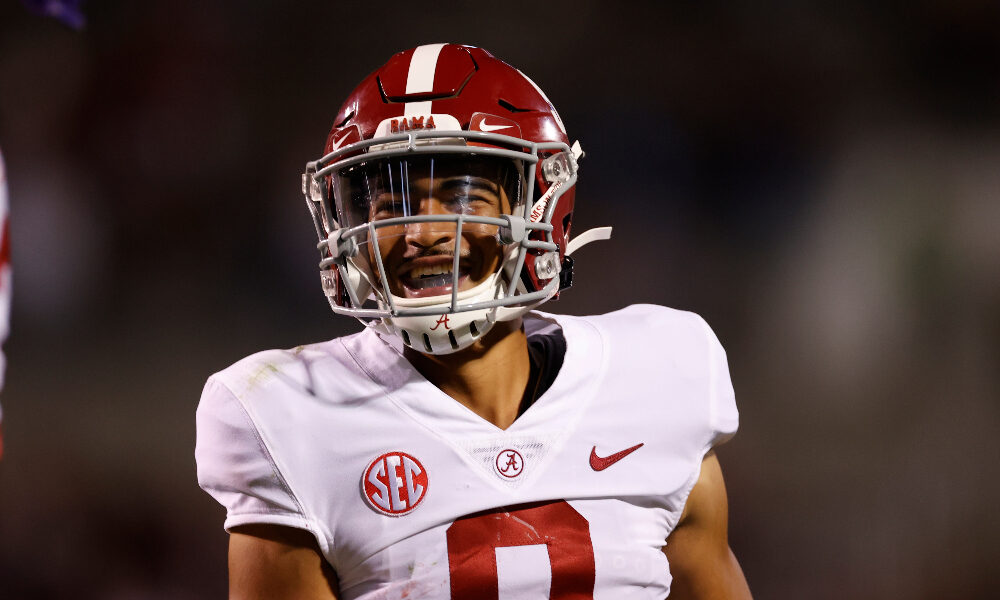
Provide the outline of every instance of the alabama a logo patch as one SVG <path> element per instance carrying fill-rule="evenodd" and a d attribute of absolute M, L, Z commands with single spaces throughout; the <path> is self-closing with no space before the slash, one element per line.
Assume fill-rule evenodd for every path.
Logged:
<path fill-rule="evenodd" d="M 380 513 L 391 516 L 402 516 L 414 510 L 419 504 L 426 494 L 428 483 L 427 472 L 416 458 L 404 452 L 395 451 L 384 454 L 373 460 L 364 471 L 361 482 L 362 494 L 373 509 Z"/>
<path fill-rule="evenodd" d="M 518 451 L 509 448 L 501 451 L 496 457 L 494 463 L 497 472 L 504 477 L 511 479 L 517 477 L 523 472 L 524 466 L 524 460 L 522 456 Z"/>

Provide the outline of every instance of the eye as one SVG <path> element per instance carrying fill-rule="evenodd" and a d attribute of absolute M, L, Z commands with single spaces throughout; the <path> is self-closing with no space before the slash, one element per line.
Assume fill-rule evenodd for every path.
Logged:
<path fill-rule="evenodd" d="M 488 202 L 489 201 L 474 193 L 465 194 L 461 193 L 457 193 L 450 198 L 451 203 L 465 206 L 480 203 Z"/>
<path fill-rule="evenodd" d="M 402 195 L 392 194 L 381 194 L 371 203 L 371 210 L 372 218 L 379 219 L 385 219 L 403 215 L 404 211 L 404 201 Z"/>
<path fill-rule="evenodd" d="M 498 200 L 495 195 L 479 186 L 473 185 L 464 185 L 453 188 L 450 194 L 445 201 L 451 206 L 453 211 L 458 212 L 478 212 L 492 208 L 498 205 Z"/>

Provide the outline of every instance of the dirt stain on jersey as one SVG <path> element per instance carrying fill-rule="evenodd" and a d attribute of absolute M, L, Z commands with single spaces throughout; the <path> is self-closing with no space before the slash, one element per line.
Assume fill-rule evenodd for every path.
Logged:
<path fill-rule="evenodd" d="M 270 363 L 264 363 L 255 370 L 248 378 L 245 393 L 248 393 L 260 385 L 266 382 L 274 375 L 278 374 L 278 368 L 274 365 Z"/>

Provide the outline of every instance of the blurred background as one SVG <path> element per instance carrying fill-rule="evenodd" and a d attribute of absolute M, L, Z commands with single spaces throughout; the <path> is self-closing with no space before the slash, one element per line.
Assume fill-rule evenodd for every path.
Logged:
<path fill-rule="evenodd" d="M 740 434 L 720 451 L 731 498 L 731 540 L 757 599 L 983 599 L 999 597 L 1000 416 L 1000 5 L 991 1 L 862 2 L 777 1 L 635 3 L 555 0 L 494 5 L 466 3 L 342 2 L 107 1 L 84 4 L 88 25 L 77 32 L 9 0 L 0 3 L 0 142 L 9 171 L 15 292 L 4 410 L 5 454 L 0 466 L 0 598 L 152 599 L 225 597 L 226 583 L 225 511 L 196 486 L 194 413 L 205 377 L 255 350 L 312 342 L 355 331 L 357 323 L 331 314 L 320 291 L 312 227 L 298 188 L 304 162 L 318 157 L 340 102 L 357 82 L 397 51 L 424 43 L 450 41 L 483 46 L 539 81 L 584 149 L 574 230 L 613 224 L 614 239 L 579 253 L 575 287 L 546 310 L 584 315 L 649 301 L 701 313 L 727 347 L 742 418 Z"/>

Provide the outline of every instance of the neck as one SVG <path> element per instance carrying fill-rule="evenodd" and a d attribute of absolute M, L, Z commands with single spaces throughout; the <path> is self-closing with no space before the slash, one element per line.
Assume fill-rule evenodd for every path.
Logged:
<path fill-rule="evenodd" d="M 487 335 L 467 349 L 449 355 L 428 355 L 405 347 L 405 355 L 414 368 L 432 383 L 448 395 L 491 423 L 502 429 L 508 428 L 516 418 L 530 376 L 530 362 L 526 337 L 519 318 L 513 321 L 496 323 Z"/>

